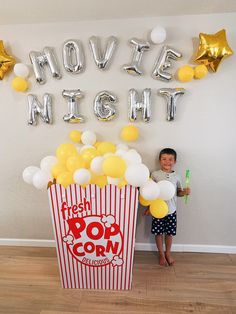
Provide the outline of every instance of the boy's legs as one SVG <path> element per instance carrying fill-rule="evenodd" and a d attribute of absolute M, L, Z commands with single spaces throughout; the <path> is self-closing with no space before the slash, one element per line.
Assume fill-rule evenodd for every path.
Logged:
<path fill-rule="evenodd" d="M 151 231 L 155 236 L 156 244 L 159 254 L 159 263 L 161 266 L 174 265 L 175 261 L 171 256 L 172 237 L 176 235 L 176 223 L 177 221 L 176 212 L 173 213 L 168 215 L 163 218 L 159 219 L 155 218 L 152 219 L 152 227 Z M 163 234 L 165 234 L 165 246 L 166 250 L 164 253 L 163 242 Z"/>
<path fill-rule="evenodd" d="M 163 245 L 163 235 L 158 235 L 155 237 L 156 243 L 156 244 L 159 254 L 159 264 L 162 266 L 167 266 L 168 264 L 167 260 L 166 259 L 164 250 Z"/>
<path fill-rule="evenodd" d="M 166 216 L 165 233 L 166 233 L 165 238 L 165 249 L 166 247 L 165 257 L 167 261 L 170 266 L 174 265 L 175 261 L 171 256 L 171 249 L 173 236 L 177 235 L 176 234 L 177 220 L 176 212 L 173 213 Z"/>
<path fill-rule="evenodd" d="M 165 237 L 165 249 L 166 247 L 165 256 L 166 260 L 170 266 L 174 265 L 175 261 L 171 256 L 171 252 L 172 240 L 172 235 L 168 235 L 168 233 Z"/>

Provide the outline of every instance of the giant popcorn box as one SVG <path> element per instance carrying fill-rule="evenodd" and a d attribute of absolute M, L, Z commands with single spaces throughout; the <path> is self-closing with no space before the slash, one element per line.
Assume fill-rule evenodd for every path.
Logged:
<path fill-rule="evenodd" d="M 54 184 L 49 187 L 48 192 L 56 242 L 57 246 L 57 253 L 62 284 L 63 288 L 100 289 L 126 290 L 131 288 L 136 224 L 138 201 L 138 192 L 137 188 L 127 185 L 121 189 L 114 185 L 108 185 L 101 189 L 95 185 L 89 185 L 85 189 L 76 184 L 70 185 L 67 189 L 60 185 Z"/>

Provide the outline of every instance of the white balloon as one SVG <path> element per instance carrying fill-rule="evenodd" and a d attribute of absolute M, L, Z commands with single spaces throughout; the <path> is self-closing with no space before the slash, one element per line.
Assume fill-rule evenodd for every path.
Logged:
<path fill-rule="evenodd" d="M 127 167 L 125 174 L 125 178 L 126 180 L 129 184 L 134 186 L 137 187 L 143 186 L 148 180 L 150 175 L 149 169 L 144 164 L 140 163 L 139 164 L 135 163 L 137 164 L 133 164 Z"/>
<path fill-rule="evenodd" d="M 129 149 L 128 145 L 121 143 L 119 144 L 117 144 L 116 147 L 117 150 L 121 150 L 128 151 Z"/>
<path fill-rule="evenodd" d="M 89 131 L 84 131 L 81 136 L 81 142 L 84 144 L 89 145 L 93 145 L 96 141 L 96 134 L 94 132 L 87 130 Z"/>
<path fill-rule="evenodd" d="M 82 169 L 79 169 L 75 171 L 73 176 L 74 180 L 77 184 L 84 185 L 82 184 L 87 184 L 89 183 L 91 178 L 91 174 L 89 170 L 85 168 L 80 168 Z"/>
<path fill-rule="evenodd" d="M 153 200 L 159 197 L 160 193 L 160 189 L 157 183 L 152 180 L 149 180 L 141 187 L 140 192 L 141 196 L 146 200 Z"/>
<path fill-rule="evenodd" d="M 154 44 L 159 44 L 164 42 L 166 38 L 166 32 L 165 28 L 164 28 L 160 26 L 156 26 L 156 27 L 152 29 L 150 36 L 151 40 Z"/>
<path fill-rule="evenodd" d="M 42 190 L 47 188 L 47 185 L 50 180 L 51 180 L 51 176 L 47 173 L 41 170 L 40 170 L 36 172 L 33 177 L 33 183 L 34 187 L 36 187 L 38 189 Z"/>
<path fill-rule="evenodd" d="M 115 178 L 107 176 L 107 180 L 108 184 L 118 185 L 120 181 L 120 178 Z"/>
<path fill-rule="evenodd" d="M 122 149 L 117 149 L 115 153 L 115 155 L 122 157 L 126 154 L 127 151 L 126 151 Z"/>
<path fill-rule="evenodd" d="M 164 200 L 167 201 L 173 198 L 176 192 L 175 186 L 169 181 L 165 180 L 161 180 L 163 181 L 160 181 L 156 184 L 158 185 L 160 189 L 160 193 L 159 198 Z"/>
<path fill-rule="evenodd" d="M 90 165 L 90 169 L 93 170 L 91 171 L 97 175 L 103 175 L 104 173 L 102 169 L 102 164 L 104 160 L 104 157 L 100 156 L 96 156 L 98 157 L 93 158 Z"/>
<path fill-rule="evenodd" d="M 134 150 L 129 150 L 127 153 L 122 156 L 125 161 L 127 165 L 128 166 L 134 164 L 138 164 L 142 163 L 142 159 L 139 153 L 138 153 Z"/>
<path fill-rule="evenodd" d="M 14 70 L 15 75 L 20 77 L 27 78 L 29 75 L 29 69 L 25 64 L 21 63 L 17 63 L 16 65 L 15 63 Z"/>
<path fill-rule="evenodd" d="M 47 156 L 45 157 L 41 160 L 40 165 L 41 170 L 45 172 L 49 172 L 50 173 L 52 168 L 58 161 L 56 157 L 54 156 Z"/>
<path fill-rule="evenodd" d="M 129 152 L 132 153 L 137 153 L 139 152 L 135 149 L 129 149 Z"/>
<path fill-rule="evenodd" d="M 23 179 L 26 183 L 31 184 L 33 184 L 33 177 L 37 171 L 38 172 L 40 170 L 39 167 L 34 166 L 30 166 L 26 168 L 25 168 L 22 174 Z"/>

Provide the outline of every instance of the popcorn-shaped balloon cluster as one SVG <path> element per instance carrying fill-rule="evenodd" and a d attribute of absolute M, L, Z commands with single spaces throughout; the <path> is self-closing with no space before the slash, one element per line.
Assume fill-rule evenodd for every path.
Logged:
<path fill-rule="evenodd" d="M 46 189 L 49 182 L 61 184 L 66 188 L 71 184 L 77 184 L 85 187 L 90 184 L 95 184 L 102 188 L 108 184 L 113 184 L 121 188 L 127 184 L 140 188 L 140 196 L 139 200 L 142 205 L 149 206 L 152 215 L 159 218 L 164 217 L 168 212 L 168 207 L 165 201 L 171 199 L 175 193 L 175 189 L 172 183 L 168 181 L 161 181 L 157 183 L 150 178 L 150 173 L 148 168 L 142 161 L 142 157 L 135 149 L 131 149 L 128 145 L 121 143 L 116 145 L 112 142 L 105 141 L 99 142 L 94 132 L 90 131 L 86 131 L 82 132 L 75 130 L 70 133 L 70 138 L 73 143 L 60 144 L 56 151 L 56 156 L 47 156 L 41 160 L 40 167 L 31 166 L 26 168 L 23 172 L 23 178 L 26 183 L 31 184 L 38 189 Z"/>

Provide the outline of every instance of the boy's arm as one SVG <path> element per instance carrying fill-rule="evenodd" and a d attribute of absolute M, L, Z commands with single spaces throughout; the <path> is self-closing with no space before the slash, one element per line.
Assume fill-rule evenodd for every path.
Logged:
<path fill-rule="evenodd" d="M 177 185 L 177 195 L 178 197 L 182 197 L 186 195 L 189 195 L 190 193 L 191 192 L 189 187 L 187 187 L 183 188 L 182 181 L 180 176 L 178 176 Z"/>
<path fill-rule="evenodd" d="M 143 215 L 146 216 L 150 215 L 150 212 L 149 207 L 144 211 Z"/>

